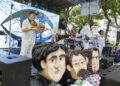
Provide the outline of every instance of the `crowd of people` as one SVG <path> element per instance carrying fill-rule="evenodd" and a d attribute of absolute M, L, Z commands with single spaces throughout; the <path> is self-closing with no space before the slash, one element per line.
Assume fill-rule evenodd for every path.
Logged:
<path fill-rule="evenodd" d="M 59 36 L 60 35 L 64 35 L 69 34 L 69 38 L 72 38 L 73 39 L 74 37 L 75 41 L 78 41 L 83 43 L 80 45 L 83 49 L 82 50 L 86 49 L 97 48 L 99 49 L 100 57 L 102 57 L 103 46 L 104 48 L 105 46 L 105 35 L 103 30 L 99 30 L 98 34 L 94 35 L 92 30 L 93 30 L 94 21 L 92 20 L 90 20 L 90 24 L 85 25 L 81 30 L 80 32 L 77 32 L 75 27 L 74 27 L 69 31 L 66 26 L 65 19 L 61 19 L 60 22 L 61 23 L 63 24 L 59 24 L 59 28 L 63 28 L 64 26 L 64 29 L 59 29 Z M 56 43 L 58 43 L 60 42 L 60 44 L 65 44 L 64 41 L 65 43 L 64 39 L 65 41 L 64 37 L 61 43 L 60 41 Z M 57 37 L 58 35 L 58 34 L 56 35 Z"/>
<path fill-rule="evenodd" d="M 41 26 L 36 23 L 35 22 L 34 20 L 37 14 L 37 13 L 33 11 L 32 10 L 29 14 L 27 19 L 23 21 L 22 28 L 23 34 L 22 36 L 21 51 L 20 55 L 26 56 L 31 58 L 32 56 L 31 52 L 34 45 L 35 45 L 35 41 L 36 33 L 40 33 L 42 28 L 43 31 L 45 31 L 45 27 L 46 26 L 42 25 Z M 92 26 L 94 25 L 94 21 L 92 20 L 90 20 L 90 24 L 85 25 L 81 30 L 79 34 L 79 36 L 80 34 L 82 39 L 78 41 L 82 42 L 81 48 L 82 47 L 84 51 L 84 49 L 97 48 L 99 49 L 100 55 L 102 58 L 102 52 L 103 48 L 105 45 L 105 37 L 103 29 L 102 31 L 101 29 L 97 35 L 95 35 L 97 36 L 93 35 Z M 59 25 L 58 29 L 56 29 L 56 34 L 53 34 L 52 41 L 57 42 L 59 44 L 65 44 L 65 38 L 79 38 L 77 37 L 78 35 L 78 31 L 77 33 L 76 28 L 73 27 L 71 30 L 67 29 L 67 26 L 66 21 L 63 17 L 61 20 L 60 18 Z M 36 24 L 36 27 L 33 27 L 33 24 Z M 39 28 L 41 29 L 38 29 Z"/>

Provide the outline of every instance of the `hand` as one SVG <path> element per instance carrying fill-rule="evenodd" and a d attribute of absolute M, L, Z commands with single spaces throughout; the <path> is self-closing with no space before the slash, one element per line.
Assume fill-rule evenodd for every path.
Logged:
<path fill-rule="evenodd" d="M 56 33 L 56 35 L 60 35 L 60 33 Z"/>
<path fill-rule="evenodd" d="M 37 28 L 32 28 L 33 31 L 37 31 Z"/>
<path fill-rule="evenodd" d="M 90 40 L 90 39 L 86 34 L 85 36 L 85 40 Z"/>
<path fill-rule="evenodd" d="M 87 37 L 89 36 L 85 35 L 86 38 L 89 38 Z"/>
<path fill-rule="evenodd" d="M 97 47 L 99 47 L 99 43 L 97 43 Z"/>
<path fill-rule="evenodd" d="M 47 30 L 51 31 L 51 29 L 47 28 L 45 28 L 44 31 L 48 31 Z"/>
<path fill-rule="evenodd" d="M 96 36 L 94 37 L 93 38 L 93 39 L 97 39 L 99 37 Z"/>

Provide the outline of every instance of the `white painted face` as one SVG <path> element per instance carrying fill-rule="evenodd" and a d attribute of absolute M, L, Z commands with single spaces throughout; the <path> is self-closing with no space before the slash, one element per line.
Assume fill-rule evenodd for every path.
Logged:
<path fill-rule="evenodd" d="M 93 56 L 92 61 L 92 69 L 93 73 L 97 72 L 99 69 L 99 52 L 97 51 L 93 51 L 92 56 Z"/>
<path fill-rule="evenodd" d="M 60 81 L 64 73 L 66 68 L 65 59 L 65 51 L 59 48 L 58 50 L 49 54 L 48 54 L 46 62 L 45 61 L 43 65 L 44 65 L 43 71 L 46 73 L 42 76 L 44 76 L 50 80 L 56 82 Z"/>

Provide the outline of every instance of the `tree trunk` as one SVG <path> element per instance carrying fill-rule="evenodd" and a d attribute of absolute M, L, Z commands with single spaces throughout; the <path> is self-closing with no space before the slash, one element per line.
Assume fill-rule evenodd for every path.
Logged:
<path fill-rule="evenodd" d="M 106 28 L 105 39 L 105 43 L 107 41 L 107 37 L 110 25 L 111 21 L 108 20 L 107 29 Z"/>
<path fill-rule="evenodd" d="M 66 21 L 66 27 L 68 23 L 69 14 L 71 10 L 73 7 L 69 8 L 69 7 L 65 9 L 64 10 L 64 17 Z M 67 32 L 66 33 L 67 35 Z"/>
<path fill-rule="evenodd" d="M 108 20 L 107 29 L 106 28 L 105 38 L 105 42 L 107 42 L 107 37 L 110 25 L 111 21 L 109 17 L 108 18 L 107 10 L 105 9 L 103 9 L 105 18 Z"/>
<path fill-rule="evenodd" d="M 65 9 L 64 10 L 64 17 L 66 21 L 67 24 L 68 22 L 69 14 L 73 7 L 69 8 L 69 7 Z"/>
<path fill-rule="evenodd" d="M 119 45 L 120 36 L 118 30 L 119 26 L 117 22 L 117 17 L 116 12 L 113 4 L 113 11 L 115 22 L 117 31 L 116 40 L 116 51 L 117 49 L 118 44 Z"/>

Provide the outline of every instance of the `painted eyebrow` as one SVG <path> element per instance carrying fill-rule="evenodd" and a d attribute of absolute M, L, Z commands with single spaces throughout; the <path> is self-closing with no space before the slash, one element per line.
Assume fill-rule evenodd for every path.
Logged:
<path fill-rule="evenodd" d="M 82 60 L 84 59 L 80 60 L 80 62 L 86 62 L 86 60 Z M 77 60 L 72 61 L 75 62 L 79 60 Z"/>
<path fill-rule="evenodd" d="M 57 56 L 53 56 L 48 60 L 55 59 L 57 58 Z"/>
<path fill-rule="evenodd" d="M 67 55 L 63 54 L 61 55 L 59 56 L 61 57 L 65 57 Z"/>

